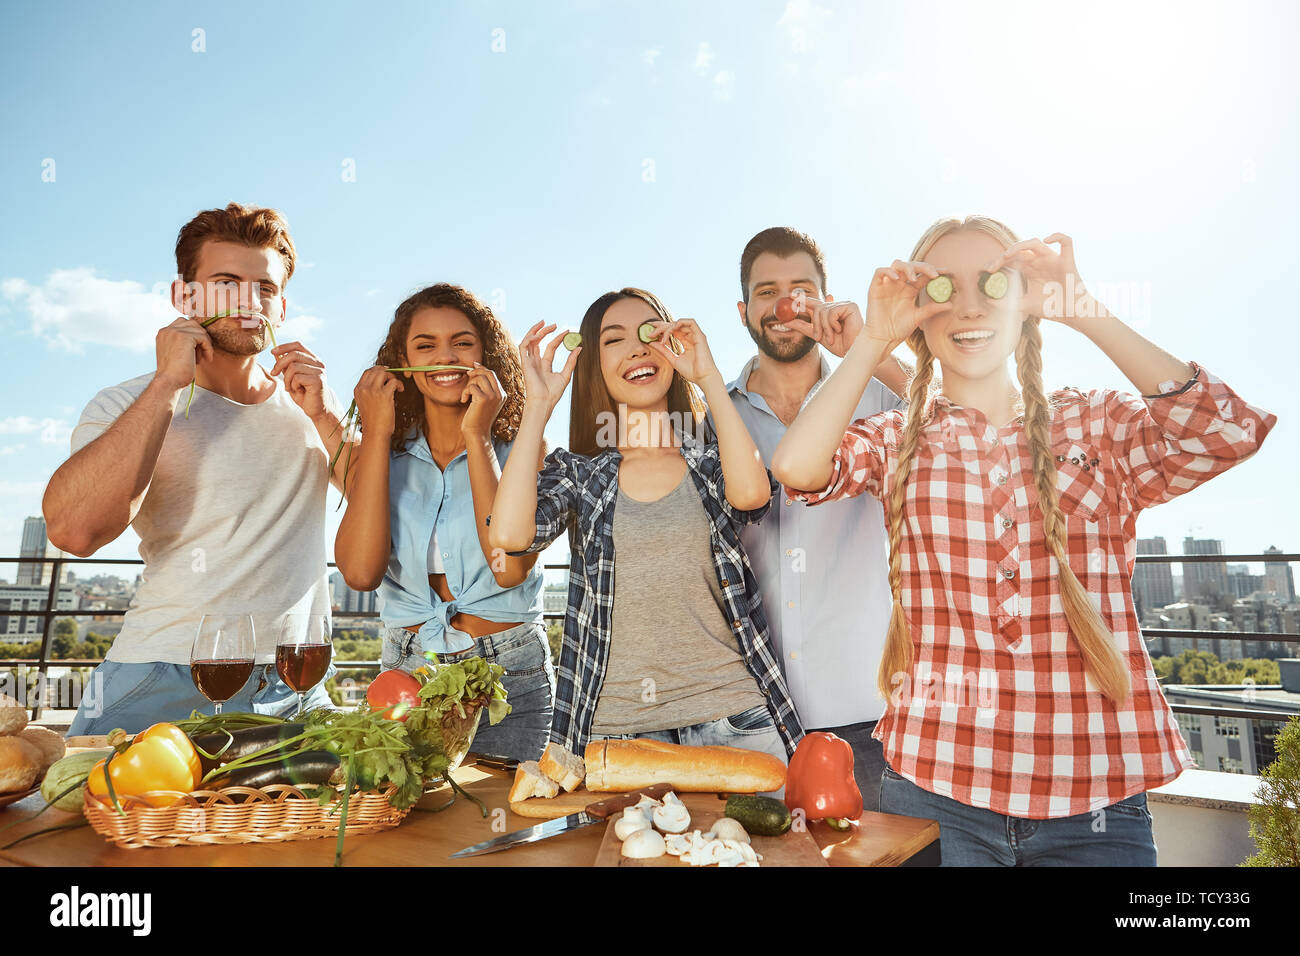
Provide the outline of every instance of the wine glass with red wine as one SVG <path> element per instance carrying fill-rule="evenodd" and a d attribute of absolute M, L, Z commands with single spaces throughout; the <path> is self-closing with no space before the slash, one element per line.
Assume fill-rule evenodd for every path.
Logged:
<path fill-rule="evenodd" d="M 276 651 L 276 667 L 281 680 L 299 695 L 298 716 L 304 711 L 306 694 L 325 677 L 332 657 L 331 633 L 328 615 L 305 613 L 287 613 L 282 620 Z"/>
<path fill-rule="evenodd" d="M 201 619 L 192 648 L 190 669 L 193 682 L 198 690 L 215 705 L 215 714 L 222 713 L 222 704 L 238 693 L 251 676 L 255 663 L 255 637 L 252 616 L 247 614 L 235 615 L 205 614 Z"/>

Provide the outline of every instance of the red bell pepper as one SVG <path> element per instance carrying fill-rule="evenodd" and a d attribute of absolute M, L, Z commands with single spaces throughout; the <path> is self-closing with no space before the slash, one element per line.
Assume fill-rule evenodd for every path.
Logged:
<path fill-rule="evenodd" d="M 854 760 L 852 748 L 848 742 L 830 733 L 816 732 L 804 735 L 789 763 L 785 793 L 785 803 L 792 810 L 802 810 L 807 821 L 824 820 L 835 829 L 847 829 L 862 816 L 864 805 L 862 796 L 853 774 Z"/>

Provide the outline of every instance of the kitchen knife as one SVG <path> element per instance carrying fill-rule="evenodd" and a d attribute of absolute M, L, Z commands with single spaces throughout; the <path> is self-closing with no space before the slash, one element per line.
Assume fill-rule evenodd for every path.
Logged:
<path fill-rule="evenodd" d="M 591 825 L 605 822 L 612 815 L 639 802 L 643 795 L 659 799 L 672 790 L 670 784 L 658 784 L 629 793 L 610 797 L 588 805 L 583 811 L 484 841 L 451 854 L 449 858 L 462 858 L 505 850 L 515 846 L 536 842 L 565 834 Z"/>

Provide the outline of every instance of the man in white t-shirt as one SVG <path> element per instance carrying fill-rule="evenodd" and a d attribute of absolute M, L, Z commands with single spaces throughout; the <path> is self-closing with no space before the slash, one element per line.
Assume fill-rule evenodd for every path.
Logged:
<path fill-rule="evenodd" d="M 256 361 L 284 316 L 284 287 L 294 270 L 295 250 L 286 222 L 276 211 L 233 204 L 202 212 L 180 230 L 176 246 L 177 274 L 171 300 L 182 316 L 156 334 L 156 370 L 100 391 L 88 404 L 71 436 L 72 455 L 51 478 L 42 503 L 50 541 L 58 548 L 86 558 L 117 538 L 131 524 L 139 535 L 145 570 L 120 632 L 83 694 L 70 734 L 96 734 L 119 726 L 131 732 L 214 707 L 194 686 L 189 668 L 192 647 L 202 615 L 252 615 L 255 634 L 255 667 L 225 709 L 287 715 L 297 709 L 297 695 L 278 678 L 274 662 L 280 624 L 290 612 L 329 615 L 325 538 L 325 501 L 329 469 L 330 448 L 340 440 L 338 402 L 325 384 L 323 363 L 298 341 L 270 349 L 275 361 L 268 371 Z M 307 707 L 329 705 L 322 681 L 308 697 Z"/>

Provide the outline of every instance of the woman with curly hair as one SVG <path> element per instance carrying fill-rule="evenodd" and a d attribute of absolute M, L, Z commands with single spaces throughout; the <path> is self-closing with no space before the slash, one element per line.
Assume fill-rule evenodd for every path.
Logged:
<path fill-rule="evenodd" d="M 382 668 L 412 671 L 430 660 L 445 662 L 473 654 L 502 665 L 511 714 L 498 725 L 478 729 L 475 750 L 533 760 L 545 746 L 552 718 L 555 678 L 542 621 L 541 578 L 535 555 L 512 557 L 489 548 L 486 523 L 501 472 L 519 427 L 524 400 L 524 377 L 515 345 L 492 311 L 467 289 L 439 283 L 419 291 L 399 305 L 373 367 L 364 372 L 354 392 L 363 434 L 349 473 L 347 508 L 334 545 L 337 564 L 349 588 L 379 591 L 384 633 Z M 432 372 L 389 372 L 389 368 L 444 366 Z"/>

